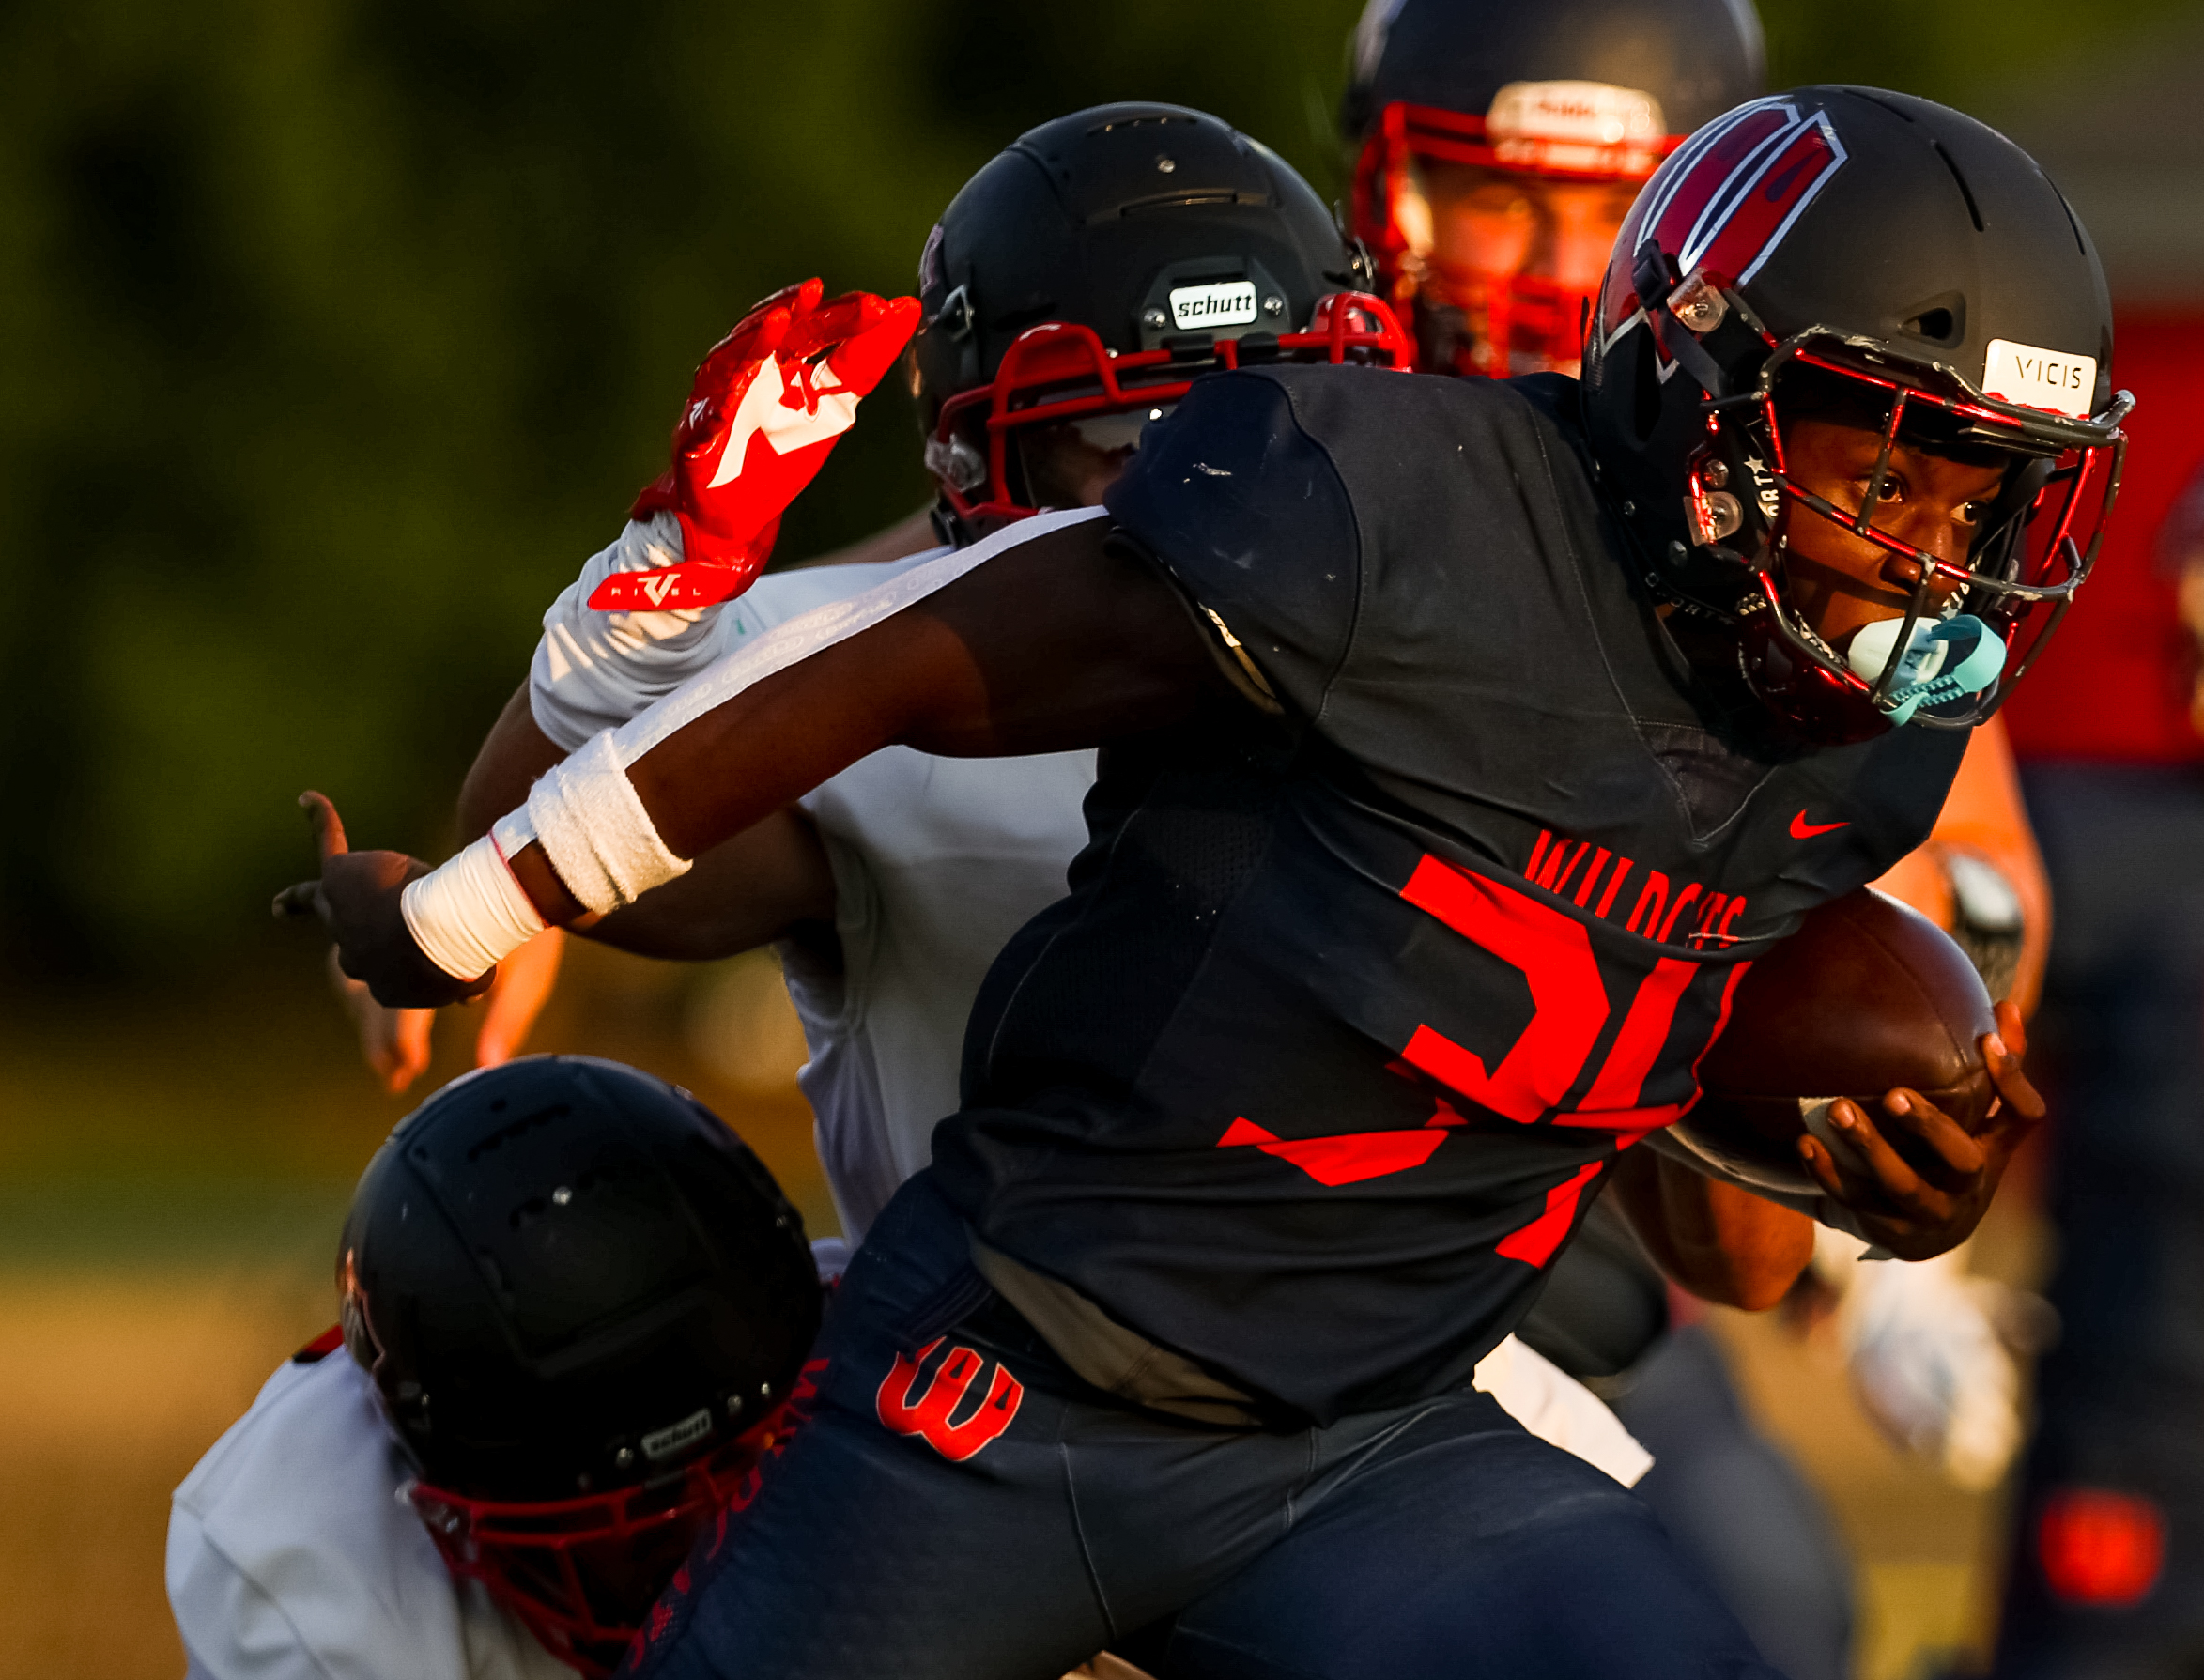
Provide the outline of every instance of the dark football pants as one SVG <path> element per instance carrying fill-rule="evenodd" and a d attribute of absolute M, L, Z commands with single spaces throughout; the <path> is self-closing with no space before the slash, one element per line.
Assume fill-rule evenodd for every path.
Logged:
<path fill-rule="evenodd" d="M 1996 1672 L 2012 1680 L 2147 1680 L 2204 1674 L 2204 775 L 2194 768 L 2041 763 L 2026 766 L 2024 787 L 2053 888 L 2056 913 L 2041 1035 L 2057 1066 L 2049 1194 L 2060 1256 L 2047 1291 L 2061 1318 L 2061 1336 L 2038 1368 L 2036 1433 L 2025 1467 Z"/>
<path fill-rule="evenodd" d="M 1774 1676 L 1641 1503 L 1596 1470 L 1527 1435 L 1487 1396 L 1470 1391 L 1318 1428 L 1263 1431 L 1204 1427 L 1131 1408 L 1081 1384 L 977 1278 L 962 1222 L 922 1174 L 886 1209 L 840 1287 L 793 1442 L 764 1465 L 753 1491 L 700 1542 L 627 1671 L 650 1676 L 739 1675 L 746 1680 L 1051 1680 L 1101 1649 L 1181 1611 L 1163 1664 L 1171 1676 L 1510 1678 Z"/>

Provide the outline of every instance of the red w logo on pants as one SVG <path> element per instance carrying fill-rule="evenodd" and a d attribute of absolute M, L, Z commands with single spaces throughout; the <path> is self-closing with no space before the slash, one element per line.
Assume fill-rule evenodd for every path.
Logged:
<path fill-rule="evenodd" d="M 953 1347 L 928 1381 L 921 1373 L 924 1364 L 943 1343 L 938 1337 L 913 1356 L 899 1355 L 877 1394 L 877 1412 L 883 1424 L 897 1434 L 920 1437 L 950 1462 L 965 1462 L 1006 1431 L 1023 1403 L 1024 1386 L 998 1362 L 984 1398 L 962 1422 L 951 1421 L 988 1362 L 967 1346 Z"/>

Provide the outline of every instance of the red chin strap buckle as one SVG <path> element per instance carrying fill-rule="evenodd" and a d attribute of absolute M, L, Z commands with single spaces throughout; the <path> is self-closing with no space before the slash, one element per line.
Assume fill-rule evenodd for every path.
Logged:
<path fill-rule="evenodd" d="M 1428 262 L 1414 297 L 1416 310 L 1458 310 L 1467 329 L 1454 345 L 1443 347 L 1453 373 L 1504 378 L 1518 371 L 1557 371 L 1574 374 L 1581 362 L 1584 325 L 1595 303 L 1595 293 L 1533 275 L 1496 276 Z M 1527 351 L 1543 364 L 1534 369 L 1518 369 L 1514 356 Z M 1422 344 L 1426 355 L 1433 351 L 1430 337 Z"/>

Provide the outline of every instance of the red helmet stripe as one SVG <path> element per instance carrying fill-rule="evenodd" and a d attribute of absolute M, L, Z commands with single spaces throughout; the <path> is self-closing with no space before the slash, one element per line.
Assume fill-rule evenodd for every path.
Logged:
<path fill-rule="evenodd" d="M 1681 148 L 1631 209 L 1611 260 L 1602 324 L 1608 348 L 1641 318 L 1631 270 L 1637 252 L 1649 237 L 1677 260 L 1679 276 L 1704 268 L 1727 284 L 1742 284 L 1756 273 L 1846 156 L 1832 126 L 1821 112 L 1807 114 L 1786 100 L 1775 99 L 1746 105 L 1698 132 Z"/>
<path fill-rule="evenodd" d="M 1817 112 L 1800 127 L 1780 137 L 1765 149 L 1755 166 L 1703 216 L 1678 260 L 1685 275 L 1703 268 L 1733 285 L 1749 284 L 1845 158 L 1843 146 L 1826 116 Z"/>

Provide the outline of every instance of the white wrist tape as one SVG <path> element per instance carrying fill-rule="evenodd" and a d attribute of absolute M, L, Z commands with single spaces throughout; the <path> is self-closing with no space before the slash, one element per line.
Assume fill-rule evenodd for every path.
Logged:
<path fill-rule="evenodd" d="M 509 868 L 494 836 L 485 836 L 428 874 L 407 885 L 401 895 L 401 913 L 408 929 L 424 953 L 440 968 L 456 979 L 470 980 L 487 972 L 507 955 L 545 930 L 546 924 Z"/>
<path fill-rule="evenodd" d="M 686 872 L 692 865 L 668 850 L 626 775 L 612 732 L 608 730 L 547 772 L 531 788 L 526 817 L 553 869 L 575 898 L 592 911 L 606 913 L 632 902 L 647 891 Z"/>

